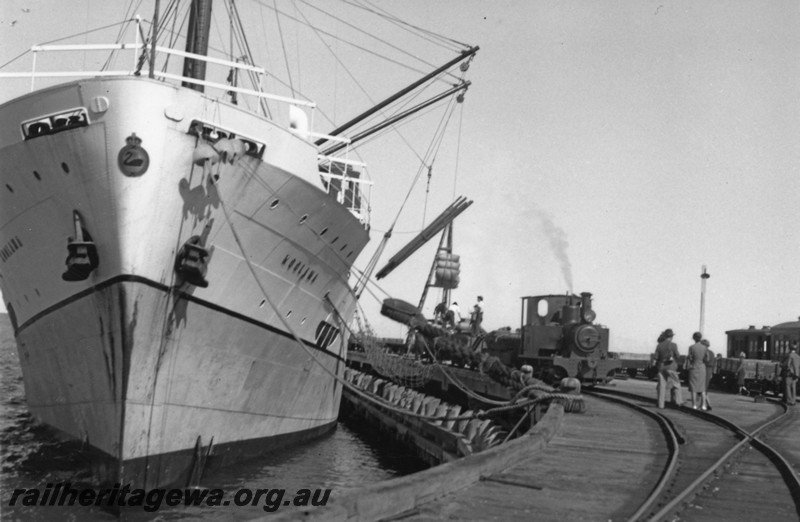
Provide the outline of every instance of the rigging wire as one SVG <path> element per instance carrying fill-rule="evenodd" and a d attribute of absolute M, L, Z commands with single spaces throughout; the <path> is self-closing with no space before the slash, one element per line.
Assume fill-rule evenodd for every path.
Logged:
<path fill-rule="evenodd" d="M 178 21 L 179 13 L 176 5 L 176 11 L 172 19 L 172 26 L 170 30 L 166 30 L 166 26 L 159 32 L 169 35 L 169 47 L 172 48 L 178 40 L 180 31 L 175 29 Z M 183 27 L 187 22 L 189 15 L 189 9 L 186 9 L 183 15 L 183 19 L 181 22 L 179 27 Z M 167 54 L 164 64 L 162 68 L 162 72 L 166 72 L 170 61 L 171 55 Z"/>
<path fill-rule="evenodd" d="M 285 39 L 283 35 L 279 12 L 277 8 L 277 0 L 273 0 L 275 7 L 275 14 L 276 22 L 281 43 L 281 47 L 283 50 L 283 55 L 287 73 L 289 84 L 293 98 L 295 95 L 295 91 L 292 78 L 292 74 L 286 49 L 287 45 Z"/>
<path fill-rule="evenodd" d="M 415 186 L 422 174 L 423 169 L 426 165 L 426 160 L 432 156 L 435 158 L 443 139 L 444 133 L 453 111 L 453 100 L 452 97 L 449 103 L 448 110 L 440 121 L 436 134 L 429 147 L 417 173 L 393 221 L 388 230 L 384 235 L 375 252 L 367 265 L 368 269 L 356 285 L 361 287 L 361 293 L 356 287 L 356 296 L 359 298 L 378 262 L 379 258 L 382 254 L 389 240 L 402 212 L 406 205 Z M 428 173 L 432 169 L 433 159 L 431 159 Z M 423 225 L 424 227 L 425 212 L 423 212 Z M 425 202 L 425 209 L 427 209 L 427 196 Z"/>
<path fill-rule="evenodd" d="M 396 51 L 404 55 L 422 63 L 428 67 L 437 67 L 434 65 L 424 60 L 419 56 L 412 53 L 398 46 L 391 43 L 386 40 L 364 30 L 359 27 L 312 4 L 305 0 L 298 0 L 313 9 L 324 14 L 342 24 L 352 29 L 356 32 L 367 36 L 381 43 L 387 47 Z M 384 59 L 390 60 L 389 58 L 384 56 Z"/>
<path fill-rule="evenodd" d="M 135 13 L 139 8 L 143 0 L 140 0 L 135 8 L 133 6 L 133 0 L 130 0 L 125 10 L 123 17 L 125 21 L 118 32 L 117 36 L 114 40 L 115 43 L 119 43 L 126 32 L 133 18 L 132 13 Z M 103 71 L 107 70 L 116 55 L 116 51 L 111 51 L 105 62 L 99 70 Z"/>
<path fill-rule="evenodd" d="M 461 105 L 461 109 L 459 111 L 459 123 L 458 127 L 456 149 L 453 186 L 453 192 L 452 197 L 455 198 L 456 196 L 456 190 L 458 178 L 460 157 L 461 143 L 463 124 L 463 114 L 464 110 L 463 107 L 464 103 L 458 103 Z"/>
<path fill-rule="evenodd" d="M 375 56 L 393 64 L 418 74 L 424 74 L 424 71 L 413 67 L 380 54 L 373 50 L 340 37 L 330 32 L 314 27 L 304 15 L 305 24 L 311 29 L 357 49 L 371 55 Z M 303 22 L 290 14 L 281 11 L 281 14 L 286 18 L 303 24 Z M 268 9 L 272 10 L 275 8 L 263 3 L 263 0 L 252 0 Z"/>
<path fill-rule="evenodd" d="M 65 40 L 82 36 L 117 26 L 130 23 L 135 19 L 129 19 L 88 30 L 44 42 L 36 45 L 47 45 Z M 1 65 L 0 64 L 0 70 L 23 56 L 31 52 L 30 48 Z"/>
<path fill-rule="evenodd" d="M 413 29 L 412 33 L 418 36 L 425 35 L 429 37 L 425 39 L 432 43 L 439 42 L 440 46 L 448 48 L 443 44 L 446 42 L 454 45 L 455 49 L 462 48 L 468 48 L 469 44 L 463 43 L 456 40 L 422 28 L 411 24 L 390 13 L 386 10 L 379 7 L 368 1 L 363 2 L 372 8 L 368 8 L 346 0 L 341 0 L 345 3 L 372 13 L 382 17 L 398 26 L 403 26 L 407 28 Z"/>
<path fill-rule="evenodd" d="M 298 8 L 297 11 L 303 18 L 322 43 L 328 50 L 339 65 L 343 68 L 366 97 L 374 104 L 374 101 L 361 84 L 349 70 L 320 35 L 317 29 L 310 23 L 308 19 Z M 392 126 L 392 130 L 397 133 L 400 138 L 412 152 L 416 155 L 420 162 L 425 162 L 419 155 L 404 135 L 398 130 L 396 126 Z M 318 110 L 329 122 L 334 123 L 324 110 Z M 418 92 L 404 103 L 409 104 L 415 97 L 420 96 L 424 89 L 420 92 Z M 381 110 L 381 115 L 386 119 L 387 117 Z M 354 150 L 358 147 L 350 147 L 350 150 Z M 401 108 L 405 105 L 400 105 Z"/>
<path fill-rule="evenodd" d="M 254 65 L 253 54 L 245 33 L 240 14 L 236 5 L 232 0 L 226 0 L 226 4 L 230 6 L 230 9 L 233 14 L 238 42 L 241 50 L 245 56 L 245 63 L 249 65 Z M 261 91 L 261 84 L 256 73 L 252 71 L 247 71 L 249 79 L 256 90 Z M 259 104 L 264 114 L 271 118 L 273 117 L 265 98 L 259 98 Z"/>

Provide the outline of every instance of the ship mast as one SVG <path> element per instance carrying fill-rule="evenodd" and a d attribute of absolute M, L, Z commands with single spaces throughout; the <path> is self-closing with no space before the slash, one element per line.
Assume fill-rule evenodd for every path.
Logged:
<path fill-rule="evenodd" d="M 155 59 L 157 40 L 157 34 L 159 19 L 158 21 L 159 16 L 160 4 L 159 0 L 156 0 L 154 12 L 153 23 L 153 30 L 150 53 L 149 78 L 154 79 Z"/>
<path fill-rule="evenodd" d="M 187 52 L 206 56 L 208 50 L 211 16 L 212 0 L 193 0 L 191 5 L 185 52 Z M 187 57 L 184 61 L 183 76 L 204 81 L 206 73 L 206 62 Z M 204 93 L 204 85 L 182 82 L 182 86 Z"/>

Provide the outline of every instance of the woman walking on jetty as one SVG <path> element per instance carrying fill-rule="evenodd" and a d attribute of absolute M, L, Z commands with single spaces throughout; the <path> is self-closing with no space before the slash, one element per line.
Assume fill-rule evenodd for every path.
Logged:
<path fill-rule="evenodd" d="M 672 403 L 676 406 L 681 407 L 683 405 L 680 380 L 678 374 L 678 361 L 679 353 L 676 344 L 671 341 L 674 335 L 672 329 L 667 329 L 658 337 L 658 344 L 654 356 L 656 367 L 658 371 L 657 396 L 658 408 L 663 409 L 668 395 L 672 394 Z"/>
<path fill-rule="evenodd" d="M 686 361 L 686 365 L 689 375 L 689 387 L 693 409 L 697 409 L 697 399 L 699 394 L 701 398 L 700 403 L 703 410 L 707 410 L 706 379 L 706 362 L 708 358 L 708 348 L 701 341 L 703 335 L 699 332 L 695 332 L 692 337 L 695 342 L 689 349 Z"/>
<path fill-rule="evenodd" d="M 710 342 L 706 339 L 702 339 L 701 343 L 706 346 L 707 350 L 705 367 L 706 365 L 706 378 L 705 382 L 706 388 L 706 396 L 704 404 L 709 411 L 712 410 L 708 396 L 708 392 L 710 388 L 710 382 L 713 376 L 718 370 L 717 365 L 717 361 L 712 350 L 710 348 Z"/>

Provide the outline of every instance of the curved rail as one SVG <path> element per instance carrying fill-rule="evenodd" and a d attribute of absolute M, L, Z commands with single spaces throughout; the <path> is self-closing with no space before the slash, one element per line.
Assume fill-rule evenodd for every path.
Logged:
<path fill-rule="evenodd" d="M 636 512 L 628 518 L 628 522 L 634 522 L 640 520 L 653 506 L 661 497 L 666 488 L 678 465 L 679 453 L 679 446 L 686 442 L 671 420 L 662 414 L 651 410 L 620 397 L 606 396 L 596 390 L 584 390 L 584 393 L 596 396 L 601 396 L 605 399 L 615 401 L 654 419 L 666 436 L 668 451 L 667 463 L 662 472 L 654 488 Z"/>
<path fill-rule="evenodd" d="M 693 495 L 711 476 L 717 472 L 745 445 L 750 444 L 768 458 L 778 470 L 783 478 L 795 503 L 796 512 L 800 515 L 800 478 L 790 463 L 776 450 L 757 437 L 767 429 L 787 419 L 791 413 L 788 407 L 781 405 L 784 409 L 783 413 L 764 423 L 754 430 L 750 432 L 733 422 L 706 411 L 683 408 L 678 408 L 681 412 L 698 417 L 726 428 L 733 432 L 742 439 L 657 512 L 648 520 L 658 521 L 665 520 Z M 622 397 L 656 403 L 654 399 L 616 390 L 595 389 L 591 392 L 583 391 L 595 396 L 627 404 L 638 410 L 651 414 L 660 415 L 644 407 L 630 403 Z M 658 486 L 645 501 L 643 505 L 628 521 L 636 521 L 657 501 L 662 490 L 661 484 L 665 481 L 663 473 Z M 671 464 L 667 468 L 675 470 Z"/>

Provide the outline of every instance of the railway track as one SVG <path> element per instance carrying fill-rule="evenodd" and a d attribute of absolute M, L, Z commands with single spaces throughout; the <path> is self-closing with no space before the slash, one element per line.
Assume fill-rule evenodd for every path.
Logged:
<path fill-rule="evenodd" d="M 661 410 L 655 408 L 655 399 L 634 393 L 598 388 L 587 393 L 598 398 L 619 403 L 655 419 L 665 437 L 667 456 L 657 482 L 636 511 L 627 520 L 634 521 L 684 520 L 688 521 L 753 520 L 787 521 L 800 519 L 800 477 L 791 462 L 796 461 L 800 452 L 796 428 L 798 412 L 772 401 L 768 406 L 775 411 L 764 421 L 748 420 L 746 428 L 737 423 L 736 415 L 724 415 L 683 407 L 677 407 Z"/>

